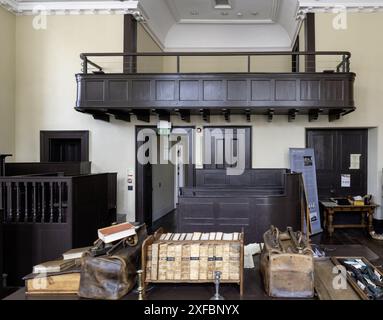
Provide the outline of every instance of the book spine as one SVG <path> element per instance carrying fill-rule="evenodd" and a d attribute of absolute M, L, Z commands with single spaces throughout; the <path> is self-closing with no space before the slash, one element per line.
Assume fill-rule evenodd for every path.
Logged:
<path fill-rule="evenodd" d="M 174 280 L 174 271 L 175 253 L 175 245 L 171 244 L 168 244 L 167 247 L 166 267 L 166 280 Z"/>
<path fill-rule="evenodd" d="M 200 255 L 199 274 L 199 279 L 202 280 L 207 280 L 208 268 L 208 250 L 209 246 L 206 244 L 201 244 L 200 247 Z"/>
<path fill-rule="evenodd" d="M 152 246 L 152 259 L 151 276 L 151 280 L 157 280 L 158 278 L 158 261 L 159 257 L 158 255 L 159 251 L 159 247 L 158 243 L 153 243 Z"/>
<path fill-rule="evenodd" d="M 158 273 L 158 280 L 166 280 L 167 266 L 167 244 L 160 244 L 159 247 L 159 254 Z"/>
<path fill-rule="evenodd" d="M 240 253 L 241 247 L 240 243 L 231 243 L 230 246 L 230 257 L 229 274 L 230 280 L 239 280 L 240 278 Z"/>
<path fill-rule="evenodd" d="M 188 244 L 184 244 L 182 247 L 182 252 L 181 271 L 181 279 L 184 280 L 188 280 L 190 275 L 190 245 Z"/>
<path fill-rule="evenodd" d="M 150 281 L 151 279 L 152 260 L 152 245 L 149 245 L 147 248 L 146 265 L 146 271 L 145 269 L 146 275 L 146 281 Z"/>
<path fill-rule="evenodd" d="M 223 258 L 222 275 L 222 280 L 229 280 L 230 276 L 230 243 L 226 243 L 222 245 L 223 249 Z"/>
<path fill-rule="evenodd" d="M 174 279 L 177 280 L 181 280 L 182 278 L 182 245 L 180 244 L 178 244 L 174 246 L 175 248 L 175 253 L 174 272 Z"/>
<path fill-rule="evenodd" d="M 200 257 L 199 256 L 199 252 L 200 244 L 192 244 L 190 247 L 190 280 L 198 280 L 199 278 L 199 261 Z"/>
<path fill-rule="evenodd" d="M 215 250 L 214 254 L 215 264 L 214 271 L 220 271 L 222 274 L 223 268 L 223 247 L 221 244 L 217 244 L 216 246 L 215 244 Z"/>
<path fill-rule="evenodd" d="M 209 244 L 208 247 L 208 262 L 207 275 L 207 279 L 212 280 L 210 279 L 214 279 L 214 270 L 215 264 L 214 249 L 215 245 Z"/>

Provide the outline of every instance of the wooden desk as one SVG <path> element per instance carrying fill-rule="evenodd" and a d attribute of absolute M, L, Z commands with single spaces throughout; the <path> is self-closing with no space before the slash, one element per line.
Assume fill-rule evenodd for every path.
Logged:
<path fill-rule="evenodd" d="M 368 232 L 373 231 L 373 216 L 377 205 L 373 204 L 369 205 L 358 206 L 350 205 L 339 205 L 334 202 L 330 201 L 320 201 L 320 203 L 324 209 L 324 226 L 327 230 L 331 237 L 334 232 L 335 228 L 368 228 Z M 333 224 L 334 215 L 340 212 L 358 213 L 362 215 L 361 216 L 360 224 Z M 367 218 L 367 224 L 366 221 L 366 216 Z"/>

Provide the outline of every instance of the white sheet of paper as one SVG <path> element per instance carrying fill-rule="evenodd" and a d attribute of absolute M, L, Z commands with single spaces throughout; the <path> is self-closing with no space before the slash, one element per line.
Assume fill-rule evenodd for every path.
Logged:
<path fill-rule="evenodd" d="M 359 170 L 360 168 L 360 162 L 361 154 L 350 154 L 350 165 L 349 169 L 354 170 Z"/>
<path fill-rule="evenodd" d="M 351 175 L 349 174 L 342 174 L 341 177 L 341 187 L 351 187 Z"/>

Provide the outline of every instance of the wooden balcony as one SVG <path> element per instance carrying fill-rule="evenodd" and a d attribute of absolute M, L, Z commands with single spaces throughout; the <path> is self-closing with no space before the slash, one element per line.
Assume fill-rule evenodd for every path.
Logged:
<path fill-rule="evenodd" d="M 84 62 L 84 72 L 76 75 L 77 83 L 77 95 L 76 110 L 91 114 L 97 119 L 108 121 L 111 114 L 118 119 L 130 121 L 131 115 L 136 115 L 138 120 L 148 121 L 151 114 L 158 114 L 161 119 L 169 119 L 170 115 L 177 114 L 185 121 L 190 122 L 190 115 L 201 115 L 205 121 L 209 121 L 209 115 L 223 115 L 228 122 L 231 114 L 243 114 L 245 119 L 250 121 L 250 114 L 265 115 L 270 122 L 274 115 L 287 115 L 289 121 L 293 121 L 298 114 L 308 115 L 309 121 L 316 120 L 320 114 L 328 115 L 330 122 L 355 110 L 353 91 L 355 74 L 349 71 L 350 53 L 341 52 L 290 53 L 249 53 L 249 55 L 311 55 L 341 55 L 342 59 L 335 69 L 321 72 L 308 72 L 258 73 L 250 72 L 251 68 L 249 57 L 248 72 L 232 73 L 181 73 L 179 59 L 184 55 L 208 55 L 195 53 L 183 54 L 135 54 L 147 56 L 156 56 L 177 55 L 177 73 L 104 73 L 102 68 L 89 60 L 88 56 L 99 56 L 103 54 L 92 54 L 82 55 Z M 88 73 L 87 63 L 97 68 L 96 72 Z M 220 55 L 244 55 L 244 53 L 223 53 Z"/>

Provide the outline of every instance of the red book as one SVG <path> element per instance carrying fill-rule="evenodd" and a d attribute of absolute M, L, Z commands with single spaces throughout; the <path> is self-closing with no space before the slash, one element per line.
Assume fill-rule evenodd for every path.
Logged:
<path fill-rule="evenodd" d="M 126 222 L 127 223 L 123 223 L 104 228 L 98 230 L 98 234 L 99 238 L 100 239 L 105 243 L 109 243 L 128 237 L 136 234 L 135 227 L 135 226 L 130 223 Z"/>

